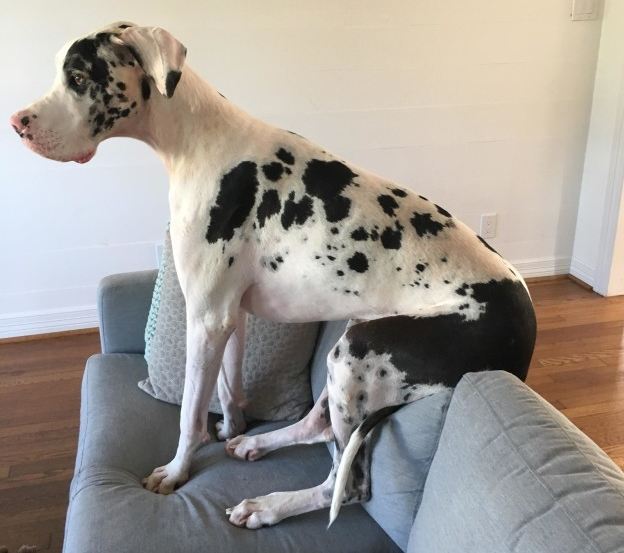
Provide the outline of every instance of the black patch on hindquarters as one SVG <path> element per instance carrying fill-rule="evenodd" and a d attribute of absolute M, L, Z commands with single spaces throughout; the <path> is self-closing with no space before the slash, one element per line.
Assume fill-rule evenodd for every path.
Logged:
<path fill-rule="evenodd" d="M 356 272 L 363 273 L 367 271 L 369 267 L 368 259 L 364 253 L 360 252 L 356 252 L 346 261 L 350 269 Z"/>
<path fill-rule="evenodd" d="M 176 88 L 181 77 L 181 71 L 175 70 L 171 70 L 167 73 L 165 87 L 166 91 L 166 95 L 169 99 L 172 97 Z"/>
<path fill-rule="evenodd" d="M 249 215 L 254 205 L 258 184 L 256 163 L 249 161 L 242 161 L 222 177 L 215 205 L 210 210 L 210 222 L 205 236 L 209 243 L 214 243 L 221 239 L 227 241 L 232 239 L 237 228 L 241 227 Z"/>
<path fill-rule="evenodd" d="M 279 213 L 281 206 L 277 190 L 273 189 L 269 189 L 264 192 L 260 203 L 258 206 L 256 215 L 259 227 L 262 228 L 268 218 Z"/>
<path fill-rule="evenodd" d="M 144 101 L 146 101 L 150 98 L 151 92 L 151 87 L 149 82 L 149 78 L 147 76 L 143 76 L 141 80 L 141 94 Z"/>
<path fill-rule="evenodd" d="M 313 206 L 312 199 L 305 194 L 298 203 L 294 201 L 295 193 L 291 192 L 288 198 L 284 204 L 284 209 L 281 218 L 281 222 L 284 229 L 288 230 L 294 222 L 298 225 L 303 225 L 313 214 Z"/>
<path fill-rule="evenodd" d="M 455 313 L 430 317 L 414 317 L 403 315 L 363 322 L 353 326 L 346 333 L 350 354 L 362 360 L 369 351 L 378 354 L 389 353 L 392 364 L 400 371 L 405 372 L 405 382 L 410 385 L 439 383 L 454 387 L 465 373 L 487 370 L 505 370 L 525 380 L 535 343 L 536 321 L 532 303 L 526 290 L 520 281 L 505 280 L 471 284 L 472 297 L 485 308 L 477 320 L 467 320 L 463 314 Z"/>
<path fill-rule="evenodd" d="M 385 213 L 390 216 L 395 216 L 395 210 L 400 206 L 397 202 L 392 196 L 388 195 L 380 195 L 377 199 L 378 203 L 382 208 Z"/>
<path fill-rule="evenodd" d="M 358 229 L 354 230 L 351 234 L 351 238 L 356 241 L 364 241 L 368 240 L 369 236 L 368 232 L 363 228 L 365 227 L 359 227 Z"/>
<path fill-rule="evenodd" d="M 416 231 L 419 237 L 423 237 L 427 235 L 435 236 L 446 227 L 445 225 L 433 219 L 432 218 L 430 213 L 422 213 L 414 212 L 410 222 Z"/>
<path fill-rule="evenodd" d="M 275 182 L 279 180 L 283 174 L 284 168 L 281 163 L 275 162 L 271 162 L 273 163 L 266 164 L 262 166 L 262 170 L 266 178 L 271 181 Z"/>
<path fill-rule="evenodd" d="M 295 163 L 295 159 L 292 153 L 288 151 L 283 148 L 280 148 L 275 154 L 278 159 L 279 159 L 283 162 L 289 165 L 293 165 Z"/>
<path fill-rule="evenodd" d="M 500 254 L 484 240 L 481 236 L 477 235 L 477 237 L 479 240 L 487 249 L 500 256 Z"/>
<path fill-rule="evenodd" d="M 381 235 L 381 243 L 385 249 L 393 249 L 397 250 L 401 248 L 402 232 L 404 227 L 397 221 L 395 225 L 395 229 L 388 227 L 385 228 Z"/>
<path fill-rule="evenodd" d="M 307 193 L 322 200 L 328 222 L 337 222 L 347 217 L 349 213 L 351 203 L 350 199 L 341 195 L 347 186 L 351 184 L 352 180 L 356 175 L 343 163 L 335 160 L 331 161 L 325 161 L 313 159 L 308 162 L 302 178 Z"/>

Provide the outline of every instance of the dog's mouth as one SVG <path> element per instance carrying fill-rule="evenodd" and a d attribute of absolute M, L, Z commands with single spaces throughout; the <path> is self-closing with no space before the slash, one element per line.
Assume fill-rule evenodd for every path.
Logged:
<path fill-rule="evenodd" d="M 75 158 L 71 160 L 77 163 L 83 164 L 88 162 L 89 161 L 94 157 L 95 153 L 95 149 L 85 154 Z"/>
<path fill-rule="evenodd" d="M 43 143 L 39 143 L 36 139 L 33 139 L 32 134 L 30 137 L 25 135 L 21 137 L 24 144 L 32 151 L 46 158 L 54 161 L 65 162 L 72 161 L 81 164 L 87 163 L 89 161 L 93 158 L 96 152 L 96 147 L 85 151 L 84 150 L 76 154 L 60 155 L 54 152 L 58 152 L 59 144 L 54 140 L 47 140 Z"/>

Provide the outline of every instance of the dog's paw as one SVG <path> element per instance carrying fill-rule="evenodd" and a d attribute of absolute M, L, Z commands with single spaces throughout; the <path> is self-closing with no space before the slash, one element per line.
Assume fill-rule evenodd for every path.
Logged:
<path fill-rule="evenodd" d="M 234 438 L 242 434 L 246 428 L 246 422 L 242 410 L 238 410 L 237 412 L 232 412 L 225 415 L 223 420 L 216 422 L 217 438 L 222 441 Z"/>
<path fill-rule="evenodd" d="M 284 502 L 280 492 L 252 499 L 245 499 L 235 507 L 226 509 L 226 514 L 229 518 L 229 522 L 238 527 L 245 527 L 251 529 L 257 529 L 266 526 L 274 525 L 286 516 L 279 511 Z"/>
<path fill-rule="evenodd" d="M 230 457 L 242 460 L 254 461 L 264 456 L 266 452 L 261 446 L 259 436 L 252 436 L 240 435 L 227 441 L 225 445 L 226 452 Z"/>
<path fill-rule="evenodd" d="M 142 483 L 144 488 L 149 491 L 165 495 L 170 494 L 178 487 L 184 484 L 188 479 L 188 473 L 178 471 L 174 469 L 169 465 L 165 465 L 154 469 L 152 473 L 147 477 L 143 479 Z"/>

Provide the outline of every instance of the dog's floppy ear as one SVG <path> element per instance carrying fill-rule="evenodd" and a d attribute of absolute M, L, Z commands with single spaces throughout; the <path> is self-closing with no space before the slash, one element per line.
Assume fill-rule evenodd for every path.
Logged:
<path fill-rule="evenodd" d="M 112 39 L 115 43 L 127 46 L 147 75 L 153 79 L 157 88 L 164 96 L 171 98 L 181 76 L 181 71 L 186 55 L 186 48 L 174 37 L 164 29 L 157 27 L 139 27 L 133 26 L 123 30 L 119 36 Z"/>

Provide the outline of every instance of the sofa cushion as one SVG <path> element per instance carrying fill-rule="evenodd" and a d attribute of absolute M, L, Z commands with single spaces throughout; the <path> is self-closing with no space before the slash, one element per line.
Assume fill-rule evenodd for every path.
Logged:
<path fill-rule="evenodd" d="M 387 533 L 404 552 L 407 548 L 410 530 L 420 503 L 430 464 L 435 453 L 447 410 L 453 391 L 449 389 L 405 406 L 378 426 L 372 433 L 371 499 L 362 506 Z M 346 321 L 324 322 L 320 330 L 315 354 L 311 368 L 312 391 L 316 400 L 325 385 L 327 370 L 326 358 L 328 354 L 345 330 Z M 334 450 L 331 443 L 329 449 Z"/>
<path fill-rule="evenodd" d="M 244 391 L 247 399 L 244 410 L 247 418 L 263 420 L 298 420 L 311 405 L 311 394 L 309 380 L 309 363 L 313 353 L 318 330 L 318 323 L 278 323 L 264 320 L 249 314 L 248 319 L 242 370 Z M 161 263 L 154 289 L 151 307 L 145 330 L 145 355 L 148 365 L 149 376 L 139 383 L 139 387 L 152 396 L 171 403 L 180 404 L 184 385 L 186 349 L 186 306 L 175 268 L 168 230 L 165 239 Z M 210 406 L 210 412 L 223 413 L 215 390 Z"/>
<path fill-rule="evenodd" d="M 223 443 L 211 443 L 199 450 L 192 461 L 190 481 L 170 496 L 162 496 L 145 491 L 139 482 L 153 467 L 167 463 L 174 455 L 178 438 L 179 408 L 151 398 L 136 387 L 136 380 L 146 377 L 146 365 L 141 355 L 94 355 L 87 364 L 82 390 L 81 427 L 75 477 L 72 483 L 64 549 L 65 553 L 119 553 L 145 551 L 152 553 L 299 552 L 397 552 L 398 548 L 360 506 L 347 506 L 330 530 L 326 530 L 329 512 L 323 510 L 288 519 L 273 527 L 254 531 L 232 527 L 225 515 L 225 508 L 236 504 L 243 499 L 276 491 L 306 488 L 322 482 L 329 472 L 331 461 L 324 445 L 298 446 L 278 451 L 252 464 L 225 457 Z M 279 427 L 284 423 L 264 423 L 254 427 L 249 433 L 262 432 Z"/>
<path fill-rule="evenodd" d="M 553 552 L 622 553 L 624 549 L 624 474 L 593 442 L 549 404 L 511 374 L 499 371 L 466 374 L 457 387 L 450 405 L 437 453 L 431 466 L 422 501 L 411 533 L 408 552 L 416 553 L 471 553 L 545 553 Z"/>

